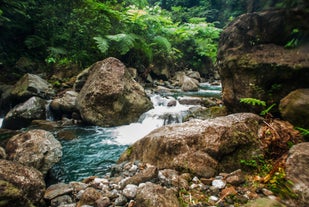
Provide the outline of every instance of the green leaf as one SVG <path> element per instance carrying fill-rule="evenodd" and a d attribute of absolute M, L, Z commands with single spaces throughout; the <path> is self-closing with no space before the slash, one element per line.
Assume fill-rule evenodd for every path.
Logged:
<path fill-rule="evenodd" d="M 257 105 L 264 106 L 265 108 L 266 104 L 265 101 L 262 101 L 258 99 L 252 98 L 241 98 L 240 101 L 240 103 L 243 103 L 253 105 L 253 106 Z"/>
<path fill-rule="evenodd" d="M 93 37 L 93 38 L 96 42 L 98 48 L 102 54 L 105 54 L 107 51 L 109 47 L 108 41 L 105 39 L 101 37 Z"/>

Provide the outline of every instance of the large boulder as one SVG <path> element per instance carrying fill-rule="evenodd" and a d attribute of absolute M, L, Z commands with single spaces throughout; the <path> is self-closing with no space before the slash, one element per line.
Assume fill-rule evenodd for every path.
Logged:
<path fill-rule="evenodd" d="M 25 102 L 17 105 L 8 112 L 4 118 L 2 125 L 2 128 L 11 129 L 20 129 L 26 127 L 30 125 L 32 120 L 39 119 L 46 119 L 46 101 L 38 97 L 32 97 Z"/>
<path fill-rule="evenodd" d="M 250 113 L 241 113 L 213 119 L 205 120 L 191 120 L 184 123 L 168 126 L 164 126 L 153 131 L 143 138 L 135 143 L 125 152 L 120 156 L 119 163 L 128 160 L 140 160 L 154 165 L 161 169 L 165 168 L 178 169 L 188 171 L 203 177 L 212 177 L 219 171 L 232 171 L 241 168 L 240 161 L 242 159 L 246 160 L 258 155 L 260 153 L 258 145 L 258 130 L 262 121 L 261 117 Z"/>
<path fill-rule="evenodd" d="M 6 152 L 9 160 L 15 161 L 27 166 L 35 168 L 45 175 L 52 166 L 59 161 L 62 156 L 62 147 L 59 141 L 55 139 L 55 137 L 50 132 L 43 130 L 31 130 L 14 136 L 10 138 L 6 146 Z"/>
<path fill-rule="evenodd" d="M 309 128 L 309 88 L 305 89 L 300 89 L 293 91 L 290 93 L 280 101 L 280 103 L 279 107 L 282 117 L 290 122 L 296 126 L 305 128 Z"/>
<path fill-rule="evenodd" d="M 308 16 L 308 12 L 301 10 L 293 9 L 295 10 L 272 10 L 256 13 L 250 13 L 242 15 L 237 18 L 226 27 L 222 33 L 219 41 L 218 58 L 218 63 L 223 89 L 223 100 L 225 104 L 230 112 L 240 112 L 247 111 L 260 112 L 261 108 L 255 108 L 247 104 L 240 104 L 240 99 L 249 97 L 266 101 L 269 103 L 277 103 L 276 107 L 272 109 L 274 113 L 278 112 L 278 104 L 280 100 L 290 92 L 298 88 L 308 88 L 309 72 L 309 58 L 308 47 L 303 40 L 308 38 L 309 25 L 307 20 Z M 284 46 L 295 39 L 301 44 L 297 47 L 288 49 Z"/>
<path fill-rule="evenodd" d="M 130 75 L 124 64 L 116 58 L 108 58 L 99 62 L 98 62 L 91 66 L 90 73 L 86 82 L 81 90 L 77 100 L 77 105 L 83 120 L 91 124 L 102 126 L 113 126 L 126 124 L 137 121 L 140 115 L 151 108 L 152 108 L 152 104 L 141 85 L 136 82 Z"/>
<path fill-rule="evenodd" d="M 294 206 L 309 206 L 309 168 L 308 169 L 309 163 L 309 154 L 308 150 L 309 148 L 309 144 L 308 142 L 304 142 L 293 146 L 289 151 L 289 155 L 286 162 L 286 174 L 288 179 L 292 181 L 293 185 L 293 189 L 299 196 L 297 200 L 299 202 Z"/>
<path fill-rule="evenodd" d="M 42 174 L 37 170 L 33 168 L 25 166 L 21 164 L 14 162 L 6 160 L 0 159 L 0 206 L 13 206 L 11 207 L 24 206 L 29 207 L 34 205 L 41 206 L 44 193 L 45 189 L 45 183 Z"/>
<path fill-rule="evenodd" d="M 40 97 L 44 99 L 50 99 L 55 95 L 55 91 L 53 90 L 52 85 L 48 83 L 48 82 L 37 75 L 27 73 L 15 84 L 11 92 L 12 100 L 13 104 L 16 103 L 20 103 L 25 101 L 31 97 L 34 96 Z"/>

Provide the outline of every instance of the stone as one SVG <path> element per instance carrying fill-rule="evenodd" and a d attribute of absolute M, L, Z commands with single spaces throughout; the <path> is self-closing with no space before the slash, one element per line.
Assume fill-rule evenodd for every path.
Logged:
<path fill-rule="evenodd" d="M 179 207 L 180 205 L 178 200 L 177 197 L 173 191 L 173 190 L 165 188 L 159 185 L 147 182 L 147 183 L 138 187 L 137 194 L 135 200 L 139 207 L 159 207 L 157 206 Z"/>
<path fill-rule="evenodd" d="M 27 73 L 19 80 L 15 84 L 11 92 L 13 103 L 21 103 L 34 96 L 39 97 L 43 99 L 50 99 L 55 95 L 55 91 L 53 90 L 52 85 L 48 83 L 48 82 L 37 75 Z"/>
<path fill-rule="evenodd" d="M 15 161 L 27 166 L 36 168 L 40 171 L 45 175 L 52 166 L 59 161 L 62 156 L 62 147 L 59 141 L 55 139 L 55 137 L 50 132 L 43 130 L 29 130 L 31 131 L 24 132 L 16 135 L 10 138 L 6 146 L 6 150 L 7 154 L 9 160 Z"/>
<path fill-rule="evenodd" d="M 302 9 L 291 9 L 289 10 L 271 10 L 244 14 L 238 17 L 227 26 L 223 31 L 220 36 L 217 61 L 221 79 L 223 91 L 222 90 L 224 104 L 230 112 L 234 113 L 241 112 L 252 112 L 259 113 L 265 108 L 249 105 L 251 104 L 240 104 L 240 99 L 249 97 L 261 100 L 266 101 L 269 106 L 273 103 L 278 104 L 270 111 L 274 114 L 279 114 L 278 107 L 280 100 L 293 90 L 300 88 L 308 88 L 309 72 L 309 53 L 306 45 L 304 44 L 292 49 L 286 49 L 285 46 L 291 39 L 290 35 L 294 28 L 303 28 L 300 32 L 308 31 L 309 27 L 306 20 L 308 13 Z"/>
<path fill-rule="evenodd" d="M 102 198 L 103 197 L 104 197 L 102 193 L 94 188 L 90 187 L 88 187 L 88 189 L 87 187 L 81 197 L 80 201 L 79 201 L 77 206 L 88 205 L 94 205 L 98 199 Z"/>
<path fill-rule="evenodd" d="M 245 182 L 245 178 L 244 174 L 241 169 L 239 169 L 227 175 L 225 179 L 226 182 L 232 185 L 235 185 L 236 186 L 241 184 Z"/>
<path fill-rule="evenodd" d="M 291 123 L 296 126 L 304 128 L 309 128 L 309 88 L 305 88 L 307 89 L 298 89 L 291 92 L 280 101 L 280 105 L 279 106 L 280 112 L 283 118 Z"/>
<path fill-rule="evenodd" d="M 52 185 L 47 188 L 44 195 L 44 199 L 51 200 L 59 196 L 71 193 L 73 190 L 73 188 L 68 184 L 62 183 L 59 183 Z"/>
<path fill-rule="evenodd" d="M 151 165 L 147 165 L 146 168 L 141 171 L 137 173 L 133 176 L 125 180 L 124 185 L 130 184 L 134 184 L 137 185 L 141 183 L 143 183 L 149 181 L 157 176 L 157 168 L 155 166 Z"/>
<path fill-rule="evenodd" d="M 125 151 L 120 157 L 119 162 L 139 160 L 154 165 L 160 169 L 174 169 L 186 171 L 207 178 L 214 176 L 218 170 L 222 172 L 225 171 L 233 171 L 241 168 L 240 159 L 249 159 L 259 152 L 258 134 L 258 130 L 262 122 L 261 117 L 250 113 L 238 113 L 213 119 L 203 120 L 193 120 L 183 123 L 164 126 L 154 130 L 144 137 L 136 142 L 130 147 L 130 151 Z"/>
<path fill-rule="evenodd" d="M 0 179 L 0 185 L 1 193 L 0 198 L 1 200 L 0 205 L 6 207 L 6 206 L 15 207 L 21 207 L 19 206 L 28 207 L 32 207 L 33 205 L 33 203 L 26 198 L 24 196 L 22 190 L 17 188 L 17 187 L 6 181 Z"/>
<path fill-rule="evenodd" d="M 123 189 L 123 195 L 127 197 L 129 199 L 134 199 L 136 195 L 138 186 L 137 185 L 129 184 Z"/>
<path fill-rule="evenodd" d="M 73 202 L 72 198 L 68 195 L 63 195 L 59 196 L 51 200 L 51 207 L 57 207 L 61 205 L 71 204 Z"/>
<path fill-rule="evenodd" d="M 115 58 L 108 58 L 98 62 L 91 66 L 90 72 L 87 80 L 80 92 L 77 98 L 77 106 L 80 112 L 82 119 L 90 124 L 102 126 L 114 126 L 128 124 L 137 121 L 140 115 L 153 107 L 149 97 L 146 94 L 142 86 L 135 81 L 130 75 L 124 64 Z"/>
<path fill-rule="evenodd" d="M 107 197 L 101 197 L 103 198 L 98 198 L 100 199 L 96 200 L 96 206 L 99 207 L 106 207 L 110 206 L 111 202 L 109 198 Z"/>
<path fill-rule="evenodd" d="M 189 91 L 198 91 L 199 87 L 199 82 L 195 79 L 191 78 L 187 76 L 184 76 L 183 81 L 183 85 L 182 83 L 181 89 L 186 92 Z"/>
<path fill-rule="evenodd" d="M 4 148 L 0 147 L 0 159 L 6 159 L 7 156 Z"/>
<path fill-rule="evenodd" d="M 67 91 L 62 95 L 64 96 L 54 99 L 50 104 L 50 108 L 52 109 L 53 113 L 57 114 L 59 118 L 63 116 L 64 113 L 70 117 L 71 117 L 73 112 L 78 112 L 77 106 L 76 105 L 76 101 L 78 94 L 77 92 L 73 91 Z"/>
<path fill-rule="evenodd" d="M 123 206 L 127 203 L 127 199 L 124 195 L 120 194 L 115 200 L 114 202 L 115 206 Z"/>
<path fill-rule="evenodd" d="M 198 97 L 182 97 L 178 99 L 178 101 L 180 104 L 187 105 L 201 105 L 202 101 L 202 99 Z"/>
<path fill-rule="evenodd" d="M 179 175 L 179 174 L 176 170 L 168 169 L 163 169 L 165 170 L 160 170 L 158 173 L 158 177 L 160 181 L 163 185 L 168 187 L 172 186 L 181 189 L 188 189 L 189 187 L 189 183 L 186 179 Z"/>
<path fill-rule="evenodd" d="M 287 179 L 288 179 L 292 181 L 293 185 L 292 189 L 299 195 L 298 197 L 296 206 L 309 206 L 309 168 L 308 169 L 309 163 L 309 154 L 308 150 L 309 148 L 309 144 L 308 142 L 304 142 L 293 146 L 289 151 L 289 153 L 288 157 L 286 161 L 286 170 L 285 168 Z"/>
<path fill-rule="evenodd" d="M 8 112 L 4 118 L 2 125 L 2 128 L 11 129 L 15 130 L 18 129 L 24 128 L 29 126 L 33 120 L 38 119 L 46 119 L 46 101 L 38 97 L 32 97 L 25 102 L 17 105 Z"/>
<path fill-rule="evenodd" d="M 26 202 L 27 200 L 35 205 L 40 206 L 44 194 L 45 188 L 45 184 L 42 173 L 35 169 L 30 167 L 28 167 L 18 163 L 6 160 L 0 159 L 0 180 L 5 181 L 0 184 L 3 188 L 4 185 L 8 191 L 10 187 L 15 192 L 13 196 L 17 196 L 20 202 Z M 14 202 L 13 202 L 8 206 L 13 206 Z M 8 195 L 8 199 L 13 198 Z M 7 192 L 9 193 L 13 191 Z M 3 191 L 6 192 L 6 190 Z"/>

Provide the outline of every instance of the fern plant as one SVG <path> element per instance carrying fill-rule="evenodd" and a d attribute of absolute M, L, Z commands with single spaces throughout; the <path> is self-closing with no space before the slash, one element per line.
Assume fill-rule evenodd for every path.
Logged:
<path fill-rule="evenodd" d="M 252 98 L 241 98 L 240 101 L 240 103 L 243 103 L 248 104 L 254 106 L 261 106 L 265 109 L 260 112 L 260 115 L 263 116 L 267 115 L 274 106 L 276 106 L 276 104 L 275 103 L 271 105 L 266 108 L 266 102 L 258 99 Z"/>

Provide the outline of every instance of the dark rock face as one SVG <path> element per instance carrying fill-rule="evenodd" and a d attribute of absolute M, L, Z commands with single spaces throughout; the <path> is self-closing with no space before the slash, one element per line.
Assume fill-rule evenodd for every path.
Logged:
<path fill-rule="evenodd" d="M 38 170 L 43 174 L 46 174 L 49 169 L 56 163 L 59 161 L 62 155 L 62 148 L 60 143 L 50 132 L 42 130 L 30 130 L 30 131 L 19 134 L 12 137 L 8 142 L 6 146 L 6 150 L 9 160 L 15 161 L 27 166 L 36 168 Z"/>
<path fill-rule="evenodd" d="M 48 99 L 52 98 L 55 94 L 54 90 L 53 90 L 51 85 L 47 81 L 36 75 L 27 73 L 23 76 L 14 86 L 11 92 L 12 99 L 18 103 L 24 102 L 26 100 L 33 96 L 35 96 L 40 97 L 44 99 Z"/>
<path fill-rule="evenodd" d="M 280 103 L 279 107 L 282 117 L 290 122 L 296 126 L 297 126 L 305 128 L 309 128 L 309 88 L 307 89 L 300 89 L 293 91 L 290 93 L 280 101 Z"/>
<path fill-rule="evenodd" d="M 11 129 L 20 129 L 26 127 L 30 125 L 32 120 L 39 119 L 46 119 L 46 101 L 38 97 L 32 97 L 25 102 L 17 105 L 7 113 L 3 121 L 2 128 Z"/>
<path fill-rule="evenodd" d="M 309 148 L 309 144 L 308 142 L 304 142 L 296 145 L 291 148 L 289 152 L 289 156 L 286 162 L 286 170 L 287 178 L 291 180 L 293 183 L 293 190 L 299 194 L 298 204 L 294 205 L 297 206 L 309 206 L 309 188 L 308 190 L 309 182 L 309 154 L 308 150 Z"/>
<path fill-rule="evenodd" d="M 91 124 L 102 126 L 113 126 L 127 124 L 138 120 L 139 116 L 144 112 L 152 108 L 152 104 L 141 86 L 133 80 L 126 68 L 125 65 L 115 58 L 108 58 L 104 60 L 96 63 L 90 68 L 90 74 L 77 99 L 77 105 L 83 120 Z"/>
<path fill-rule="evenodd" d="M 248 113 L 241 113 L 207 120 L 192 120 L 181 124 L 177 124 L 170 126 L 166 126 L 156 129 L 146 136 L 132 145 L 121 157 L 119 161 L 132 160 L 140 160 L 154 165 L 161 169 L 166 168 L 188 170 L 193 173 L 205 177 L 213 177 L 218 170 L 228 171 L 232 171 L 241 167 L 240 162 L 241 159 L 249 159 L 258 153 L 258 131 L 261 120 L 259 116 Z"/>
<path fill-rule="evenodd" d="M 3 201 L 7 202 L 5 206 L 16 206 L 17 203 L 22 204 L 19 206 L 31 206 L 35 205 L 42 206 L 40 205 L 45 189 L 45 185 L 42 174 L 38 170 L 13 162 L 1 159 L 0 162 L 0 196 L 2 202 L 2 196 L 4 197 Z"/>
<path fill-rule="evenodd" d="M 77 106 L 76 105 L 76 101 L 78 94 L 77 92 L 73 91 L 66 91 L 63 95 L 62 97 L 58 98 L 55 99 L 51 102 L 50 107 L 52 110 L 54 115 L 59 115 L 57 116 L 61 117 L 61 115 L 67 115 L 68 117 L 72 117 L 72 113 L 74 112 L 78 112 Z"/>
<path fill-rule="evenodd" d="M 226 28 L 221 35 L 218 54 L 218 63 L 223 89 L 223 100 L 225 104 L 230 112 L 240 112 L 247 111 L 260 112 L 261 109 L 253 109 L 251 105 L 239 104 L 240 99 L 250 97 L 278 104 L 280 100 L 290 92 L 298 88 L 308 88 L 309 72 L 309 46 L 304 42 L 308 37 L 309 25 L 306 19 L 308 19 L 308 13 L 302 10 L 275 10 L 241 15 Z M 286 49 L 284 46 L 294 38 L 298 38 L 303 44 L 298 47 L 291 49 Z M 300 36 L 294 37 L 291 34 L 296 27 L 299 31 Z"/>

